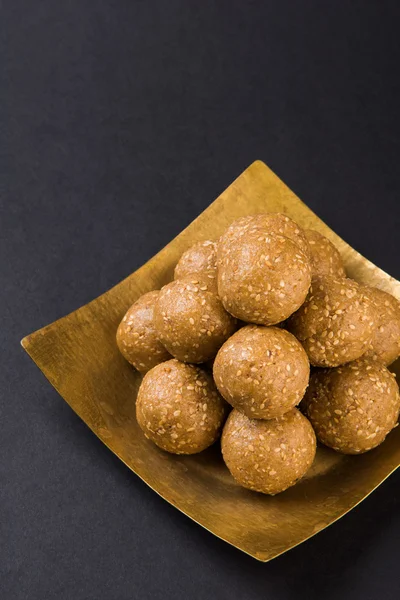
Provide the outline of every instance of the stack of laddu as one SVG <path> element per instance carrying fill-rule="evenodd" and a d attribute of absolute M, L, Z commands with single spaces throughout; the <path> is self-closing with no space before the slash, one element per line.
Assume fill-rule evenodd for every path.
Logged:
<path fill-rule="evenodd" d="M 175 454 L 194 454 L 207 448 L 220 437 L 224 461 L 236 481 L 246 488 L 272 495 L 282 492 L 304 476 L 314 460 L 317 440 L 339 452 L 347 454 L 363 453 L 379 445 L 397 422 L 400 408 L 399 390 L 393 374 L 387 368 L 400 354 L 400 303 L 387 292 L 362 285 L 346 276 L 340 253 L 329 240 L 316 231 L 304 230 L 288 217 L 278 212 L 244 217 L 232 223 L 219 240 L 199 242 L 187 250 L 176 265 L 174 281 L 141 297 L 129 309 L 118 328 L 117 341 L 121 353 L 135 368 L 145 374 L 139 390 L 136 406 L 137 420 L 146 437 L 162 449 Z M 310 366 L 318 368 L 310 375 Z"/>

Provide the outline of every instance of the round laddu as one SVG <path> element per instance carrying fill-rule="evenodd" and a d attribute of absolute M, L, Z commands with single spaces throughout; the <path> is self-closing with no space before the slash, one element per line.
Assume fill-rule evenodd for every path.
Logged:
<path fill-rule="evenodd" d="M 159 291 L 153 291 L 143 295 L 131 306 L 123 318 L 118 328 L 116 336 L 117 344 L 120 351 L 124 358 L 139 371 L 144 372 L 152 368 L 158 364 L 171 358 L 171 356 L 159 340 L 154 324 L 154 307 L 159 295 Z"/>
<path fill-rule="evenodd" d="M 238 219 L 231 224 L 222 237 L 222 244 L 230 243 L 233 239 L 237 240 L 248 232 L 256 231 L 260 229 L 267 232 L 282 235 L 292 240 L 309 259 L 310 255 L 310 248 L 303 229 L 295 222 L 287 216 L 281 213 L 260 213 L 254 215 L 246 216 Z"/>
<path fill-rule="evenodd" d="M 295 242 L 281 234 L 267 233 L 263 228 L 252 228 L 244 231 L 243 235 L 236 235 L 229 239 L 221 239 L 217 250 L 218 292 L 226 310 L 234 316 L 244 321 L 264 325 L 274 325 L 286 319 L 301 306 L 305 299 L 311 282 L 311 272 L 309 260 Z"/>
<path fill-rule="evenodd" d="M 305 475 L 313 462 L 316 451 L 316 438 L 310 422 L 297 409 L 293 409 L 281 417 L 267 421 L 251 419 L 237 410 L 231 412 L 224 427 L 222 437 L 222 452 L 225 463 L 236 481 L 242 486 L 249 489 L 271 495 L 279 493 L 292 486 Z"/>
<path fill-rule="evenodd" d="M 319 277 L 313 279 L 307 299 L 298 311 L 287 321 L 287 328 L 299 339 L 306 351 L 312 366 L 338 366 L 356 359 L 363 355 L 368 348 L 371 341 L 375 317 L 375 311 L 371 302 L 367 297 L 362 287 L 354 281 L 346 278 L 338 279 L 330 277 Z"/>
<path fill-rule="evenodd" d="M 304 395 L 309 379 L 310 368 L 307 356 L 303 348 L 296 338 L 288 332 L 280 328 L 248 325 L 235 333 L 220 349 L 214 362 L 213 373 L 218 390 L 228 403 L 251 418 L 268 419 L 281 416 L 299 403 Z"/>
<path fill-rule="evenodd" d="M 190 276 L 174 281 L 164 286 L 160 292 L 155 309 L 155 325 L 161 342 L 174 357 L 185 362 L 194 363 L 202 363 L 214 358 L 220 347 L 236 329 L 236 320 L 229 314 L 225 310 L 208 279 L 204 277 Z"/>
<path fill-rule="evenodd" d="M 155 367 L 145 375 L 138 392 L 136 407 L 136 414 L 138 423 L 147 438 L 165 451 L 176 454 L 192 454 L 200 452 L 215 442 L 218 437 L 227 413 L 227 405 L 218 393 L 211 376 L 198 367 L 182 363 L 175 358 Z"/>
<path fill-rule="evenodd" d="M 375 308 L 376 314 L 376 318 L 370 347 L 364 356 L 379 360 L 388 366 L 400 356 L 400 303 L 394 296 L 379 289 L 372 287 L 364 286 L 364 292 L 371 301 Z"/>
<path fill-rule="evenodd" d="M 325 369 L 314 373 L 311 377 L 309 386 L 302 404 L 306 413 L 312 424 L 319 440 L 324 444 L 342 453 L 349 454 L 363 453 L 379 445 L 397 423 L 400 405 L 399 390 L 394 375 L 383 365 L 377 361 L 362 358 L 335 369 Z"/>
<path fill-rule="evenodd" d="M 215 242 L 209 241 L 205 241 L 196 243 L 185 252 L 182 255 L 175 268 L 174 275 L 175 280 L 188 276 L 199 275 L 204 276 L 211 281 L 208 283 L 216 283 L 216 246 Z"/>
<path fill-rule="evenodd" d="M 318 232 L 313 230 L 305 230 L 305 235 L 308 241 L 310 250 L 311 260 L 312 277 L 319 276 L 333 276 L 339 278 L 346 276 L 342 259 L 340 254 L 336 247 L 330 242 L 330 240 Z"/>

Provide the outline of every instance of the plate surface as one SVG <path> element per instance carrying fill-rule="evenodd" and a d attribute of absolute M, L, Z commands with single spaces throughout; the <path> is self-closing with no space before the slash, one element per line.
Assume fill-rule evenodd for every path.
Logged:
<path fill-rule="evenodd" d="M 235 484 L 223 463 L 217 446 L 198 455 L 179 457 L 162 452 L 144 437 L 135 420 L 135 399 L 141 377 L 119 354 L 115 341 L 117 326 L 128 307 L 143 293 L 160 287 L 172 279 L 174 267 L 182 252 L 197 241 L 217 238 L 232 221 L 240 216 L 261 212 L 284 212 L 304 227 L 316 229 L 331 239 L 341 252 L 349 275 L 355 279 L 381 288 L 400 298 L 400 284 L 360 255 L 333 232 L 262 162 L 257 161 L 241 174 L 227 190 L 178 236 L 143 266 L 115 287 L 85 306 L 23 339 L 22 345 L 58 392 L 99 438 L 135 473 L 166 500 L 214 534 L 261 561 L 268 561 L 319 532 L 357 505 L 400 465 L 400 428 L 396 428 L 380 447 L 362 456 L 342 456 L 324 448 L 319 448 L 315 462 L 307 476 L 294 487 L 273 498 L 244 490 Z M 392 367 L 400 376 L 400 360 Z"/>

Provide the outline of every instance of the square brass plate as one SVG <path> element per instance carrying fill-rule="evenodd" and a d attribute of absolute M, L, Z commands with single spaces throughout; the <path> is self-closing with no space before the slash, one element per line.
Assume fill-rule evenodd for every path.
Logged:
<path fill-rule="evenodd" d="M 269 497 L 247 491 L 237 486 L 224 466 L 217 446 L 199 455 L 180 457 L 166 454 L 144 438 L 135 421 L 134 407 L 140 376 L 120 356 L 115 343 L 117 325 L 127 309 L 141 294 L 160 287 L 172 279 L 173 269 L 182 252 L 196 241 L 217 238 L 232 221 L 241 216 L 259 212 L 275 211 L 285 212 L 302 226 L 318 230 L 332 240 L 340 250 L 350 276 L 389 291 L 400 299 L 400 284 L 360 255 L 334 233 L 264 164 L 257 161 L 239 176 L 220 197 L 160 252 L 129 277 L 95 300 L 63 318 L 24 338 L 22 345 L 58 392 L 99 438 L 135 473 L 166 500 L 214 534 L 261 561 L 268 561 L 319 532 L 354 507 L 390 475 L 400 465 L 400 428 L 395 429 L 380 447 L 362 456 L 346 457 L 321 447 L 311 471 L 298 485 L 275 497 Z"/>

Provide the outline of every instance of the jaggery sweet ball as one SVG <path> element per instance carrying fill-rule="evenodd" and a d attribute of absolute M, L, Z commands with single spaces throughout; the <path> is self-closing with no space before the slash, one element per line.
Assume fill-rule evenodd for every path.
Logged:
<path fill-rule="evenodd" d="M 330 277 L 318 277 L 313 280 L 307 299 L 298 311 L 287 321 L 287 328 L 299 339 L 306 351 L 312 366 L 337 366 L 358 358 L 364 354 L 368 348 L 371 341 L 375 317 L 375 311 L 362 286 L 352 280 L 346 278 L 338 279 Z"/>
<path fill-rule="evenodd" d="M 125 359 L 139 371 L 144 372 L 152 368 L 158 364 L 172 358 L 160 341 L 154 326 L 154 307 L 159 295 L 159 291 L 153 291 L 143 295 L 131 306 L 123 318 L 117 330 L 116 338 L 118 347 Z"/>
<path fill-rule="evenodd" d="M 225 310 L 213 287 L 205 277 L 193 276 L 189 276 L 172 282 L 161 289 L 155 309 L 154 321 L 157 332 L 162 343 L 173 356 L 185 362 L 194 363 L 202 363 L 214 358 L 218 350 L 224 342 L 236 329 L 236 320 L 229 314 Z"/>
<path fill-rule="evenodd" d="M 370 299 L 376 310 L 376 318 L 370 347 L 364 356 L 369 357 L 382 361 L 386 366 L 395 361 L 400 355 L 400 302 L 392 295 L 377 288 L 365 286 L 363 289 L 366 296 Z"/>
<path fill-rule="evenodd" d="M 237 239 L 241 237 L 247 232 L 261 229 L 269 233 L 280 234 L 290 239 L 297 244 L 304 254 L 308 257 L 310 256 L 310 248 L 303 229 L 295 222 L 287 216 L 281 213 L 261 213 L 239 218 L 231 224 L 222 237 L 222 244 L 228 243 L 233 239 Z"/>
<path fill-rule="evenodd" d="M 341 256 L 338 250 L 330 240 L 318 232 L 313 230 L 305 230 L 304 232 L 309 244 L 311 260 L 312 277 L 319 276 L 333 276 L 338 278 L 345 277 L 345 270 Z"/>
<path fill-rule="evenodd" d="M 307 356 L 303 348 L 296 338 L 288 332 L 280 328 L 249 325 L 238 331 L 226 341 L 217 354 L 213 368 L 214 379 L 219 391 L 228 403 L 251 418 L 266 419 L 281 416 L 300 402 L 308 384 L 310 368 Z"/>
<path fill-rule="evenodd" d="M 182 363 L 176 359 L 172 359 L 155 367 L 146 374 L 139 389 L 136 406 L 136 414 L 138 423 L 147 438 L 164 450 L 176 454 L 193 454 L 201 451 L 213 444 L 218 437 L 227 412 L 227 405 L 218 393 L 211 376 L 197 366 Z"/>
<path fill-rule="evenodd" d="M 236 317 L 244 321 L 258 324 L 273 325 L 283 321 L 301 306 L 305 299 L 311 282 L 311 270 L 309 260 L 298 244 L 287 236 L 273 232 L 257 224 L 250 224 L 239 228 L 234 223 L 220 239 L 217 252 L 218 292 L 227 311 Z"/>
<path fill-rule="evenodd" d="M 187 251 L 183 253 L 175 268 L 174 275 L 174 280 L 181 279 L 189 275 L 201 275 L 209 279 L 209 283 L 216 283 L 216 244 L 212 241 L 206 241 L 202 242 L 199 242 L 190 247 Z"/>
<path fill-rule="evenodd" d="M 400 405 L 399 390 L 394 375 L 382 364 L 377 361 L 362 358 L 337 368 L 318 371 L 313 374 L 302 405 L 313 426 L 319 440 L 324 444 L 342 453 L 349 454 L 363 453 L 379 445 L 397 422 Z"/>
<path fill-rule="evenodd" d="M 236 481 L 242 486 L 249 489 L 267 494 L 274 495 L 285 490 L 296 483 L 309 469 L 314 459 L 316 451 L 316 438 L 310 422 L 296 409 L 292 409 L 281 417 L 269 420 L 259 420 L 251 419 L 235 409 L 231 412 L 224 427 L 222 437 L 222 452 L 225 463 Z"/>

